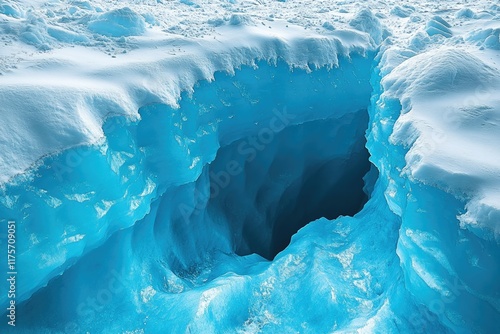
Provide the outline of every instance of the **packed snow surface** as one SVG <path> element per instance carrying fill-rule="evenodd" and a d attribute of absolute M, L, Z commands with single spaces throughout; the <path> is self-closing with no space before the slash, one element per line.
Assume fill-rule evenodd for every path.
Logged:
<path fill-rule="evenodd" d="M 493 1 L 308 1 L 235 0 L 109 1 L 0 1 L 0 190 L 1 248 L 7 250 L 7 221 L 16 221 L 16 297 L 9 296 L 10 284 L 0 284 L 1 306 L 5 309 L 0 326 L 4 333 L 495 333 L 500 313 L 500 6 Z M 15 328 L 9 320 L 11 300 L 15 301 Z M 9 273 L 6 260 L 1 267 Z"/>

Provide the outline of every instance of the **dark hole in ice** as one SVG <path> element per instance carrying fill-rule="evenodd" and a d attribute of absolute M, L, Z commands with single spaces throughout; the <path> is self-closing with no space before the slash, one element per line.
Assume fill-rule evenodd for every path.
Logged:
<path fill-rule="evenodd" d="M 233 237 L 235 252 L 240 255 L 256 253 L 268 259 L 272 259 L 289 244 L 292 236 L 301 228 L 310 222 L 322 217 L 334 219 L 342 215 L 352 216 L 359 212 L 368 199 L 368 195 L 364 192 L 364 177 L 370 169 L 369 154 L 366 148 L 365 132 L 367 128 L 368 116 L 366 109 L 337 118 L 313 121 L 302 124 L 290 126 L 268 138 L 253 136 L 236 141 L 220 149 L 215 160 L 209 167 L 209 171 L 212 196 L 207 209 L 215 216 L 223 216 L 230 227 Z"/>
<path fill-rule="evenodd" d="M 262 62 L 257 68 L 244 67 L 231 76 L 221 73 L 211 82 L 201 82 L 191 95 L 182 96 L 179 109 L 173 110 L 166 106 L 145 106 L 141 112 L 142 119 L 138 130 L 141 145 L 155 147 L 148 156 L 148 166 L 165 181 L 167 191 L 151 204 L 151 214 L 155 220 L 155 238 L 169 267 L 178 277 L 200 282 L 199 273 L 212 266 L 217 268 L 211 275 L 221 274 L 225 269 L 216 265 L 230 262 L 234 253 L 241 255 L 258 254 L 267 259 L 272 259 L 289 244 L 292 236 L 305 225 L 319 218 L 335 219 L 340 215 L 355 215 L 367 201 L 363 178 L 371 168 L 365 135 L 368 125 L 368 110 L 372 88 L 369 82 L 372 58 L 353 57 L 339 60 L 338 68 L 330 69 L 324 68 L 309 72 L 296 69 L 292 71 L 286 64 L 278 62 L 276 67 Z M 368 178 L 373 182 L 377 175 Z"/>

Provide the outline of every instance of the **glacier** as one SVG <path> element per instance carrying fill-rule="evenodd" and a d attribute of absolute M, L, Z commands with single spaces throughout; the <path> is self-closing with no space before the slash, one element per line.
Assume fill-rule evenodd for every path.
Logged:
<path fill-rule="evenodd" d="M 0 79 L 0 183 L 0 219 L 16 222 L 16 326 L 9 325 L 9 284 L 0 285 L 3 318 L 0 329 L 10 333 L 495 333 L 500 313 L 500 160 L 500 132 L 499 7 L 480 2 L 473 7 L 448 10 L 399 4 L 360 10 L 355 2 L 334 4 L 334 12 L 348 17 L 331 23 L 329 2 L 319 2 L 323 11 L 301 7 L 307 14 L 294 19 L 297 1 L 267 2 L 268 7 L 245 1 L 213 3 L 182 1 L 175 4 L 130 3 L 128 7 L 82 1 L 46 5 L 8 1 L 0 6 L 1 29 L 6 45 Z M 162 26 L 184 17 L 187 10 L 193 15 L 189 25 Z M 7 249 L 7 228 L 0 229 L 2 249 Z M 319 15 L 316 29 L 309 29 L 313 15 Z M 151 13 L 152 6 L 171 11 Z M 1 267 L 9 273 L 6 259 Z M 105 54 L 123 48 L 123 53 Z"/>

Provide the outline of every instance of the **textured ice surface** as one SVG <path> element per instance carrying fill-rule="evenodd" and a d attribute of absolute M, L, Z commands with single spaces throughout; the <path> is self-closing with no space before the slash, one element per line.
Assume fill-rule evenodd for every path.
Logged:
<path fill-rule="evenodd" d="M 295 1 L 199 1 L 137 2 L 126 3 L 74 1 L 50 2 L 6 1 L 0 4 L 0 28 L 4 48 L 0 49 L 0 150 L 0 218 L 17 221 L 16 328 L 8 327 L 5 314 L 0 325 L 3 333 L 292 333 L 495 333 L 500 313 L 500 229 L 500 127 L 499 7 L 486 1 L 466 6 L 450 2 L 430 3 L 372 2 L 368 11 L 355 2 L 316 1 L 314 6 Z M 7 284 L 0 285 L 0 306 L 8 307 Z"/>

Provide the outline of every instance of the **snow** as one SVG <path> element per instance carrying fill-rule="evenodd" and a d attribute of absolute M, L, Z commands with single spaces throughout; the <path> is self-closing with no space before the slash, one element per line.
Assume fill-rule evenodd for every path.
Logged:
<path fill-rule="evenodd" d="M 338 30 L 327 38 L 314 33 L 306 33 L 301 36 L 294 36 L 299 28 L 290 28 L 270 35 L 260 29 L 249 28 L 248 39 L 242 40 L 232 35 L 226 38 L 219 38 L 215 45 L 212 40 L 191 41 L 186 39 L 157 40 L 158 49 L 148 46 L 159 36 L 150 36 L 144 49 L 131 51 L 117 58 L 109 58 L 98 52 L 78 47 L 54 51 L 49 59 L 43 54 L 33 56 L 33 64 L 19 70 L 23 75 L 4 75 L 0 83 L 0 101 L 6 110 L 17 110 L 16 114 L 7 112 L 1 125 L 0 145 L 3 152 L 0 179 L 4 181 L 28 168 L 40 157 L 77 145 L 96 142 L 102 135 L 102 124 L 108 115 L 129 115 L 133 119 L 138 117 L 137 111 L 141 105 L 161 102 L 171 105 L 176 105 L 182 91 L 192 91 L 195 83 L 200 80 L 212 80 L 215 71 L 233 72 L 235 68 L 245 64 L 251 64 L 260 59 L 272 60 L 285 59 L 291 66 L 299 68 L 334 66 L 338 63 L 338 55 L 366 52 L 367 38 L 356 32 Z M 307 50 L 319 50 L 311 58 Z M 41 113 L 48 113 L 50 120 L 40 117 Z M 228 55 L 221 59 L 217 56 L 222 53 Z M 231 45 L 224 52 L 224 45 Z M 49 77 L 43 72 L 50 72 Z"/>
<path fill-rule="evenodd" d="M 380 44 L 389 34 L 387 30 L 383 27 L 379 19 L 374 16 L 372 12 L 368 9 L 364 9 L 359 12 L 356 15 L 349 23 L 349 25 L 358 30 L 368 33 L 373 39 L 376 44 Z"/>
<path fill-rule="evenodd" d="M 335 333 L 494 332 L 499 313 L 500 209 L 500 7 L 490 1 L 386 1 L 382 2 L 274 0 L 194 1 L 8 1 L 0 1 L 0 218 L 17 220 L 18 276 L 17 286 L 18 328 L 25 333 L 90 332 L 276 332 Z M 8 305 L 6 285 L 0 286 L 2 307 Z M 0 328 L 13 332 L 3 321 Z"/>
<path fill-rule="evenodd" d="M 130 36 L 138 36 L 144 34 L 146 27 L 144 18 L 127 7 L 124 7 L 107 12 L 98 16 L 95 20 L 91 20 L 88 25 L 89 30 L 102 35 L 115 37 Z"/>
<path fill-rule="evenodd" d="M 439 16 L 433 16 L 435 17 L 431 18 L 427 24 L 426 29 L 427 33 L 431 36 L 439 34 L 443 36 L 448 38 L 452 36 L 452 31 L 450 30 L 451 26 L 443 19 Z"/>
<path fill-rule="evenodd" d="M 412 177 L 426 183 L 438 186 L 460 197 L 469 197 L 468 212 L 460 219 L 463 225 L 473 224 L 472 228 L 483 227 L 488 238 L 497 239 L 500 231 L 495 218 L 500 209 L 495 189 L 500 189 L 500 167 L 498 161 L 500 139 L 497 128 L 500 123 L 500 101 L 496 93 L 500 87 L 500 71 L 462 48 L 442 47 L 413 57 L 399 66 L 382 80 L 387 96 L 396 96 L 402 102 L 402 114 L 396 122 L 391 139 L 395 143 L 400 143 L 411 148 L 406 155 L 407 166 L 405 171 Z M 470 209 L 476 212 L 472 220 L 465 218 L 471 215 Z"/>

